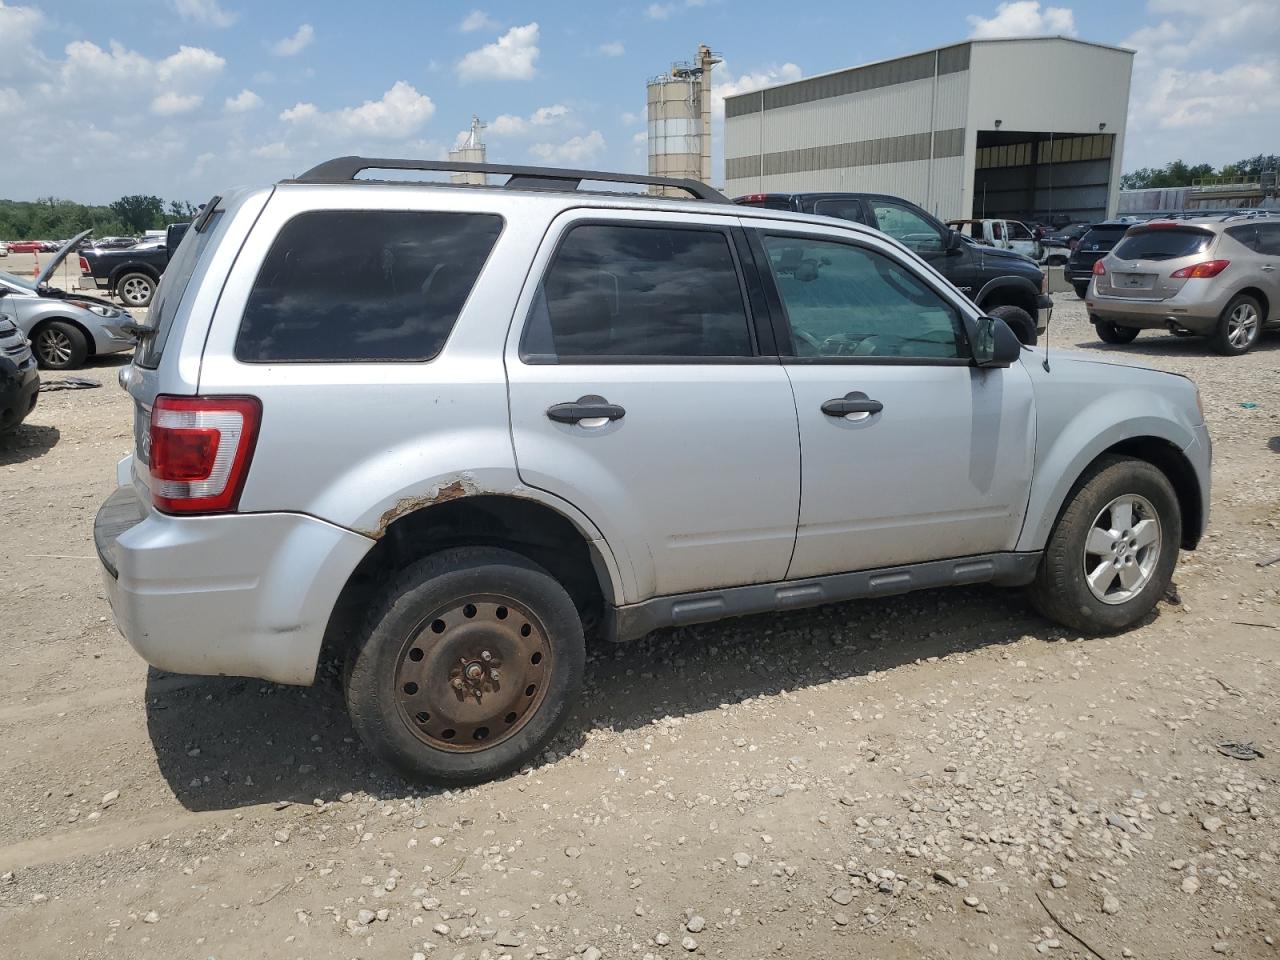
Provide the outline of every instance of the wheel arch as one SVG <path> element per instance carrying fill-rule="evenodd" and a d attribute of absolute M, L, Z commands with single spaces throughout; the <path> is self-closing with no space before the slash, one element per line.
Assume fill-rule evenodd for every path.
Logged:
<path fill-rule="evenodd" d="M 42 317 L 32 326 L 30 334 L 31 339 L 43 327 L 55 322 L 63 322 L 78 329 L 85 338 L 88 348 L 88 356 L 94 356 L 97 352 L 96 343 L 92 333 L 83 323 L 70 317 L 56 314 L 52 314 Z"/>
<path fill-rule="evenodd" d="M 1233 301 L 1236 297 L 1244 295 L 1252 297 L 1258 301 L 1262 309 L 1262 314 L 1261 323 L 1265 325 L 1270 322 L 1272 306 L 1270 300 L 1263 290 L 1255 286 L 1249 286 L 1237 291 L 1231 298 Z"/>
<path fill-rule="evenodd" d="M 608 609 L 622 601 L 622 586 L 612 552 L 604 540 L 577 520 L 539 499 L 503 493 L 477 493 L 429 504 L 399 515 L 387 523 L 376 543 L 351 573 L 330 614 L 322 646 L 323 655 L 341 655 L 347 650 L 370 602 L 395 571 L 419 559 L 457 546 L 495 546 L 513 551 L 544 568 L 566 588 L 578 608 L 588 633 L 606 622 Z"/>
<path fill-rule="evenodd" d="M 984 311 L 992 307 L 1006 305 L 1018 307 L 1025 310 L 1034 320 L 1038 309 L 1039 287 L 1026 277 L 1007 275 L 994 278 L 985 284 L 974 299 L 975 304 Z"/>
<path fill-rule="evenodd" d="M 145 275 L 158 284 L 160 280 L 160 272 L 150 265 L 138 263 L 131 263 L 118 266 L 112 270 L 109 276 L 110 287 L 113 292 L 122 277 L 134 273 Z"/>

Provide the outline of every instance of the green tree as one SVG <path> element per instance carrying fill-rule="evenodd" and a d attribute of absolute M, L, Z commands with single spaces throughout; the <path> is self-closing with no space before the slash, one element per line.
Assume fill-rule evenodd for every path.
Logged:
<path fill-rule="evenodd" d="M 141 233 L 146 230 L 158 228 L 164 221 L 164 203 L 161 198 L 148 195 L 129 195 L 121 198 L 109 205 L 111 210 L 133 233 Z"/>
<path fill-rule="evenodd" d="M 188 201 L 171 200 L 168 204 L 166 215 L 169 220 L 174 222 L 187 220 L 191 220 L 196 214 L 196 207 Z"/>

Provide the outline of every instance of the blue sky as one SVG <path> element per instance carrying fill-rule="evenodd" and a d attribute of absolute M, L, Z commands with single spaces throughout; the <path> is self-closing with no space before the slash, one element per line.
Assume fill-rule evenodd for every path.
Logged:
<path fill-rule="evenodd" d="M 644 81 L 708 43 L 726 59 L 714 72 L 718 107 L 722 95 L 979 36 L 1063 34 L 1137 48 L 1125 169 L 1176 159 L 1221 163 L 1258 153 L 1280 153 L 1280 23 L 1275 0 L 1207 4 L 1199 0 L 1017 2 L 822 2 L 788 5 L 771 0 L 644 0 L 618 3 L 524 2 L 443 3 L 426 0 L 311 0 L 308 4 L 237 0 L 0 0 L 0 195 L 21 200 L 50 195 L 93 202 L 141 192 L 197 201 L 231 184 L 269 182 L 339 154 L 442 156 L 476 113 L 491 123 L 486 135 L 490 160 L 643 170 Z M 1043 85 L 1046 97 L 1070 95 L 1070 77 L 1029 77 L 1017 81 Z"/>

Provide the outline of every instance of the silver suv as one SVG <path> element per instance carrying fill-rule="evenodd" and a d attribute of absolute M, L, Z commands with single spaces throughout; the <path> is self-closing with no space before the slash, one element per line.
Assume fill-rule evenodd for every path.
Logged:
<path fill-rule="evenodd" d="M 1023 349 L 1004 322 L 985 317 L 931 266 L 885 234 L 845 220 L 734 206 L 700 183 L 577 171 L 342 157 L 276 186 L 213 197 L 188 233 L 165 275 L 124 384 L 135 401 L 135 451 L 118 466 L 119 488 L 100 509 L 94 535 L 116 624 L 145 659 L 164 670 L 311 684 L 323 651 L 345 657 L 345 693 L 353 725 L 370 748 L 413 779 L 466 784 L 519 768 L 549 740 L 571 706 L 584 674 L 584 635 L 622 642 L 658 628 L 954 584 L 1026 585 L 1039 611 L 1082 634 L 1121 631 L 1148 615 L 1168 585 L 1180 548 L 1194 548 L 1206 524 L 1211 450 L 1195 386 L 1184 377 Z M 360 180 L 365 169 L 447 170 L 506 178 L 502 187 Z M 585 191 L 591 182 L 628 181 L 695 199 Z"/>
<path fill-rule="evenodd" d="M 1141 329 L 1168 329 L 1176 334 L 1208 336 L 1215 350 L 1225 355 L 1239 355 L 1253 348 L 1266 325 L 1280 322 L 1280 217 L 1259 213 L 1153 221 L 1131 227 L 1120 242 L 1093 266 L 1093 280 L 1084 299 L 1100 339 L 1109 343 L 1130 343 Z"/>

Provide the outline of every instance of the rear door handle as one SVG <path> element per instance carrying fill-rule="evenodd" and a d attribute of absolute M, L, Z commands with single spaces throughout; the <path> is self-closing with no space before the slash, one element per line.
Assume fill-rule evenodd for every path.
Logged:
<path fill-rule="evenodd" d="M 578 424 L 584 427 L 592 428 L 602 426 L 609 422 L 618 420 L 625 416 L 625 409 L 618 405 L 609 403 L 605 398 L 597 395 L 584 395 L 576 401 L 555 404 L 546 411 L 547 416 L 554 421 L 562 423 Z"/>
<path fill-rule="evenodd" d="M 846 394 L 843 398 L 831 399 L 822 404 L 821 410 L 825 415 L 833 417 L 841 417 L 854 422 L 865 420 L 871 415 L 881 412 L 883 408 L 883 403 L 868 398 L 866 394 L 858 391 L 854 391 Z"/>
<path fill-rule="evenodd" d="M 1267 264 L 1261 267 L 1262 270 L 1268 272 L 1273 272 L 1276 268 L 1272 265 Z"/>

